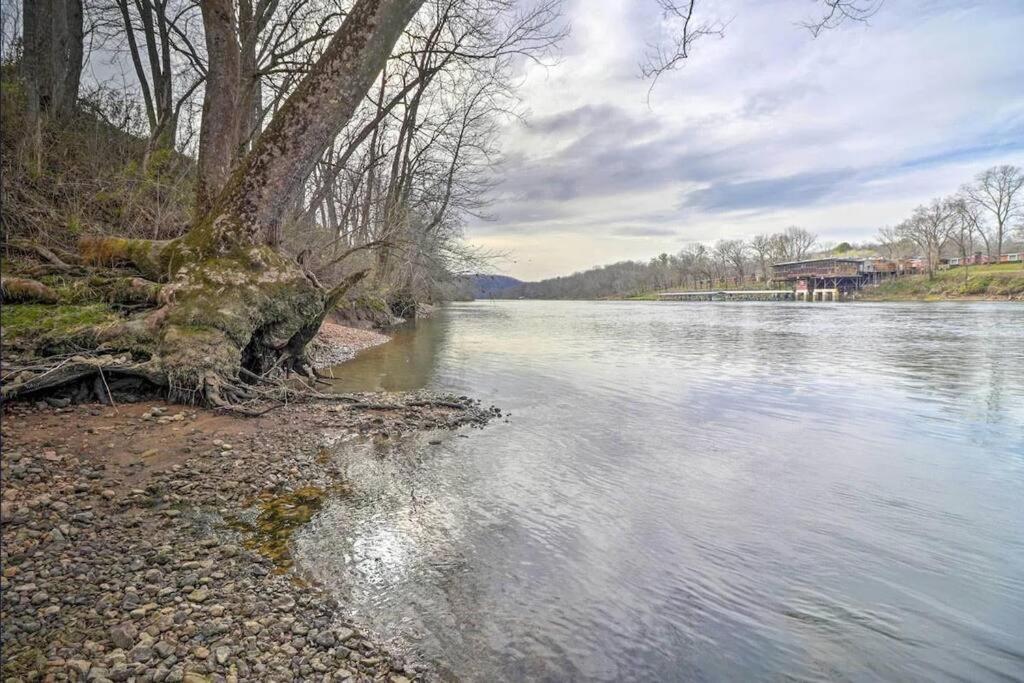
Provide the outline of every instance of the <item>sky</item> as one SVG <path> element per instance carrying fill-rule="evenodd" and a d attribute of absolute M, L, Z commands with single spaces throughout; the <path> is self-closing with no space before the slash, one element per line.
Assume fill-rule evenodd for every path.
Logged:
<path fill-rule="evenodd" d="M 887 0 L 867 25 L 849 24 L 814 37 L 798 23 L 818 17 L 815 0 L 706 0 L 699 5 L 704 17 L 728 22 L 724 37 L 700 41 L 683 67 L 652 84 L 639 76 L 645 49 L 668 31 L 653 0 L 565 0 L 564 12 L 572 30 L 554 64 L 523 64 L 518 88 L 526 118 L 504 123 L 498 187 L 487 220 L 474 220 L 465 231 L 470 243 L 504 255 L 493 264 L 498 272 L 532 281 L 626 259 L 647 259 L 662 252 L 677 252 L 689 242 L 748 237 L 798 224 L 818 234 L 823 242 L 868 240 L 883 226 L 898 223 L 918 204 L 952 192 L 986 167 L 1006 163 L 1024 166 L 1024 0 Z"/>

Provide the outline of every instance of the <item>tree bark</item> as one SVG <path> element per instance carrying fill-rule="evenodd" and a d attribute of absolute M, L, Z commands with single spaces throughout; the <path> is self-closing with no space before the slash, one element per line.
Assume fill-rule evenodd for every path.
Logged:
<path fill-rule="evenodd" d="M 205 0 L 201 7 L 209 60 L 201 123 L 196 196 L 196 216 L 203 216 L 212 209 L 213 203 L 222 190 L 230 174 L 237 147 L 242 114 L 239 107 L 239 96 L 241 65 L 239 44 L 236 36 L 234 6 L 233 0 Z"/>
<path fill-rule="evenodd" d="M 28 92 L 28 104 L 30 116 L 48 114 L 58 119 L 64 118 L 74 111 L 77 100 L 83 60 L 83 17 L 81 0 L 34 0 L 23 4 L 24 73 Z"/>
<path fill-rule="evenodd" d="M 240 72 L 239 95 L 240 123 L 237 133 L 236 158 L 240 158 L 248 152 L 252 142 L 259 132 L 262 108 L 262 89 L 257 60 L 257 43 L 260 31 L 252 0 L 240 0 L 238 17 L 240 45 Z"/>
<path fill-rule="evenodd" d="M 322 154 L 347 122 L 380 71 L 405 26 L 424 0 L 358 0 L 316 64 L 284 104 L 238 166 L 206 220 L 192 230 L 207 233 L 216 242 L 277 244 L 279 237 L 280 220 L 285 210 L 301 191 L 303 183 Z"/>

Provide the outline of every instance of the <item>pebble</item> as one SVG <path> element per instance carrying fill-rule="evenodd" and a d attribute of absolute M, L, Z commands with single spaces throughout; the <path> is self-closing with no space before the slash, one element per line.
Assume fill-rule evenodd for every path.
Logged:
<path fill-rule="evenodd" d="M 484 423 L 487 413 L 471 401 L 445 397 L 466 405 L 466 411 L 408 407 L 382 419 L 376 412 L 354 410 L 347 406 L 290 406 L 274 413 L 281 418 L 256 432 L 211 440 L 206 433 L 158 424 L 162 419 L 179 425 L 182 421 L 159 406 L 148 409 L 141 420 L 86 406 L 61 407 L 82 424 L 82 433 L 111 435 L 93 452 L 54 441 L 38 446 L 16 420 L 4 422 L 0 477 L 4 480 L 0 553 L 0 609 L 4 616 L 5 679 L 24 680 L 156 681 L 341 680 L 408 682 L 422 679 L 424 669 L 395 662 L 386 652 L 337 619 L 344 607 L 274 571 L 274 562 L 245 547 L 246 537 L 226 522 L 261 492 L 284 493 L 304 486 L 331 487 L 340 475 L 332 458 L 322 458 L 323 420 L 353 434 L 386 433 Z M 108 452 L 121 446 L 130 454 L 136 430 L 181 430 L 170 438 L 187 441 L 192 450 L 164 470 L 144 456 L 158 452 L 151 448 L 122 467 Z M 366 402 L 413 400 L 413 395 L 365 398 Z M 230 458 L 209 457 L 211 442 Z M 128 427 L 109 430 L 111 418 Z M 24 410 L 17 403 L 4 410 Z M 139 450 L 150 444 L 139 439 Z"/>

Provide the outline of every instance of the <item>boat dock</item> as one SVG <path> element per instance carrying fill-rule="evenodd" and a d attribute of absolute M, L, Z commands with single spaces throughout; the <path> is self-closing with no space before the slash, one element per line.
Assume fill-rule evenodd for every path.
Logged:
<path fill-rule="evenodd" d="M 764 301 L 791 300 L 795 298 L 795 292 L 791 289 L 778 290 L 707 290 L 658 293 L 658 300 L 677 301 Z"/>

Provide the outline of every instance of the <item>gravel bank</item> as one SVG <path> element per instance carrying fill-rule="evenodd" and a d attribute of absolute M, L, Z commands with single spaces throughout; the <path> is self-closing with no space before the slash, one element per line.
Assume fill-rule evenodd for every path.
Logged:
<path fill-rule="evenodd" d="M 122 407 L 6 405 L 2 428 L 2 526 L 0 619 L 3 623 L 4 680 L 139 681 L 387 681 L 394 683 L 431 678 L 428 670 L 386 652 L 343 619 L 345 609 L 302 578 L 287 559 L 287 523 L 271 529 L 272 541 L 253 532 L 266 520 L 293 519 L 297 511 L 313 514 L 318 496 L 339 483 L 341 475 L 325 447 L 328 440 L 352 432 L 384 437 L 415 429 L 443 429 L 483 424 L 499 411 L 483 409 L 469 399 L 420 393 L 388 396 L 355 395 L 344 403 L 289 406 L 252 420 L 153 402 Z"/>
<path fill-rule="evenodd" d="M 312 341 L 306 348 L 313 366 L 319 369 L 335 366 L 352 359 L 360 351 L 389 341 L 390 337 L 382 333 L 371 330 L 340 325 L 326 320 Z"/>

